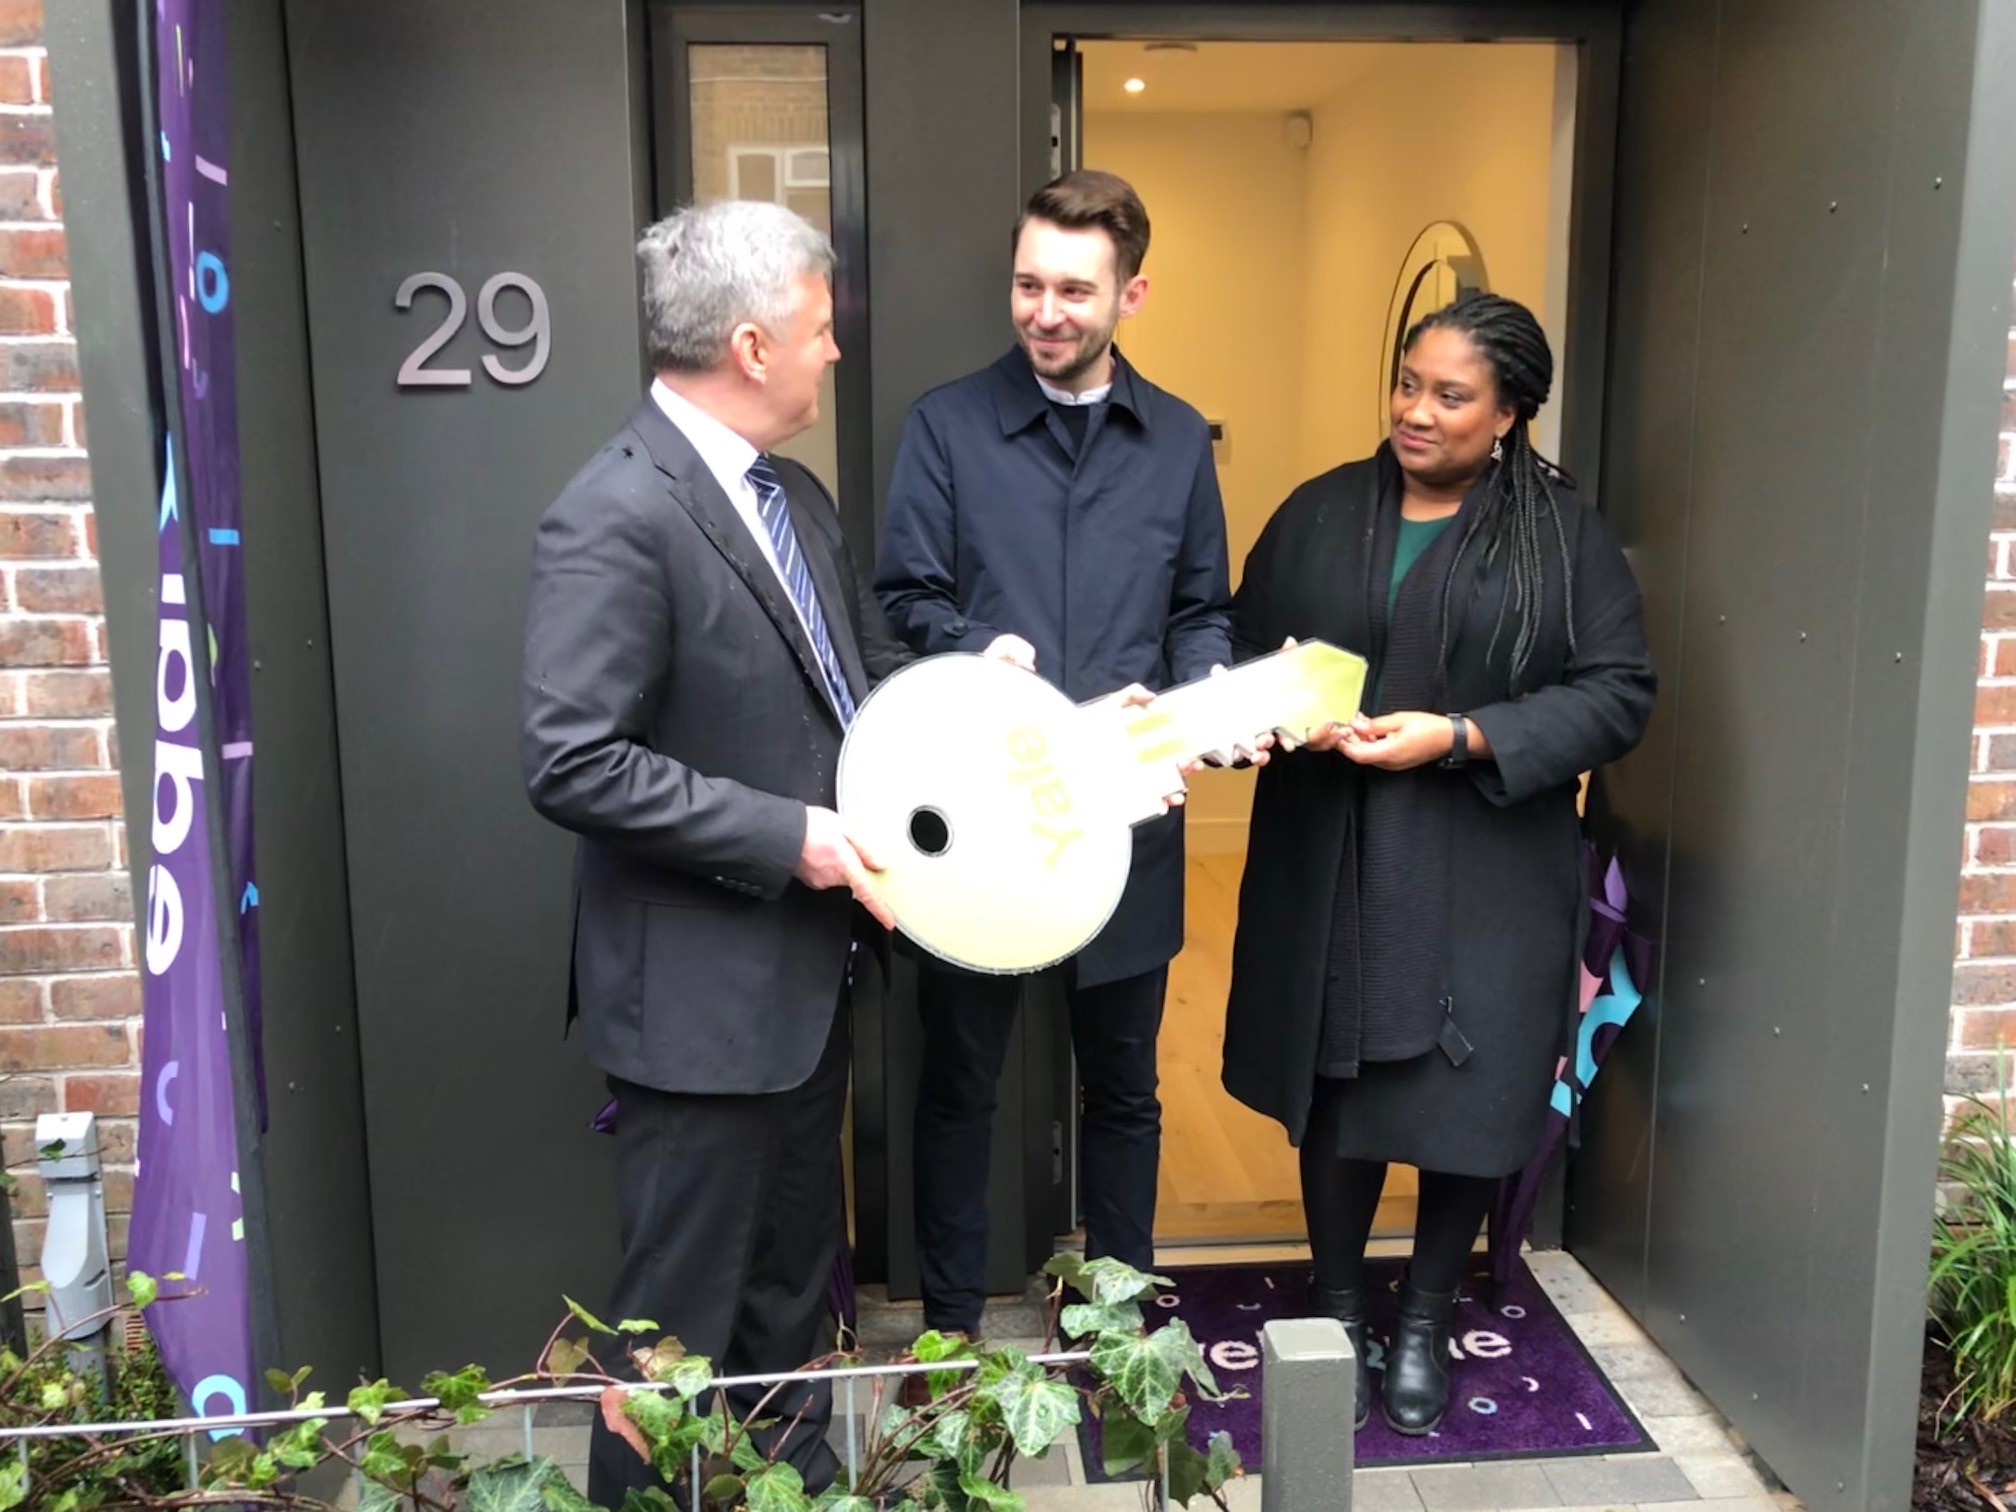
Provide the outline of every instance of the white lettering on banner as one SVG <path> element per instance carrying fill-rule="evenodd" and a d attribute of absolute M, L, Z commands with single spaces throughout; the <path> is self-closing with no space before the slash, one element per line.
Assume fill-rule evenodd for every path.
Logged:
<path fill-rule="evenodd" d="M 1213 1345 L 1206 1351 L 1211 1363 L 1218 1369 L 1234 1372 L 1248 1371 L 1254 1368 L 1260 1363 L 1260 1354 L 1253 1346 L 1237 1340 L 1227 1340 Z"/>
<path fill-rule="evenodd" d="M 151 865 L 148 873 L 146 959 L 148 973 L 158 976 L 164 973 L 177 957 L 183 936 L 183 911 L 179 888 L 172 875 L 164 866 L 158 863 Z"/>
<path fill-rule="evenodd" d="M 195 678 L 189 622 L 185 619 L 164 617 L 159 622 L 156 690 L 158 727 L 161 732 L 176 733 L 188 726 L 196 712 Z M 162 604 L 181 604 L 183 600 L 180 576 L 170 575 L 164 579 Z M 181 692 L 172 699 L 168 696 L 168 686 L 171 658 L 179 659 L 181 666 Z"/>
<path fill-rule="evenodd" d="M 189 621 L 163 614 L 159 621 L 156 689 L 157 723 L 150 842 L 154 859 L 148 871 L 146 931 L 146 965 L 150 974 L 160 976 L 176 961 L 184 935 L 184 907 L 179 886 L 164 862 L 178 851 L 189 835 L 197 812 L 193 784 L 203 776 L 201 749 L 164 738 L 191 725 L 196 712 L 195 674 Z M 161 587 L 161 604 L 181 606 L 186 602 L 184 581 L 180 574 L 164 574 Z M 169 695 L 171 662 L 180 660 L 180 692 Z M 165 779 L 171 803 L 165 815 L 162 806 L 162 787 Z"/>
<path fill-rule="evenodd" d="M 154 816 L 150 839 L 154 855 L 158 858 L 174 854 L 185 840 L 194 821 L 196 801 L 192 784 L 202 778 L 202 759 L 199 749 L 164 740 L 157 740 L 155 752 L 155 793 Z M 164 817 L 161 804 L 161 787 L 165 780 L 172 790 L 173 802 L 170 812 Z"/>

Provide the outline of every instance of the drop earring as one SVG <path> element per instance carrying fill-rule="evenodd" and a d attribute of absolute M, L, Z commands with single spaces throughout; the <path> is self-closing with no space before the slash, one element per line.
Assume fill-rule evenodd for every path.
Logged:
<path fill-rule="evenodd" d="M 1504 453 L 1502 436 L 1494 439 L 1490 457 L 1494 463 L 1503 462 Z"/>

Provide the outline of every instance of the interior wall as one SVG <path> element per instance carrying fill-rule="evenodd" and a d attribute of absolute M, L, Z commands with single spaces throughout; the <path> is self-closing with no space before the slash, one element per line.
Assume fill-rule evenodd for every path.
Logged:
<path fill-rule="evenodd" d="M 1141 312 L 1121 329 L 1120 347 L 1144 375 L 1226 426 L 1226 444 L 1218 472 L 1235 583 L 1249 549 L 1272 512 L 1301 479 L 1299 381 L 1293 311 L 1278 303 L 1279 291 L 1300 289 L 1306 272 L 1307 153 L 1288 144 L 1280 113 L 1147 114 L 1088 111 L 1084 121 L 1085 166 L 1115 171 L 1134 185 L 1151 215 L 1150 294 Z M 1193 848 L 1241 850 L 1252 787 L 1251 772 L 1203 772 L 1193 781 L 1186 823 Z"/>
<path fill-rule="evenodd" d="M 1152 222 L 1147 305 L 1119 334 L 1122 348 L 1143 373 L 1228 428 L 1219 474 L 1235 586 L 1250 548 L 1276 507 L 1304 479 L 1373 451 L 1383 438 L 1383 332 L 1401 263 L 1421 230 L 1438 219 L 1462 223 L 1482 248 L 1491 288 L 1527 303 L 1557 337 L 1565 298 L 1568 176 L 1562 170 L 1573 135 L 1573 50 L 1552 45 L 1338 44 L 1314 86 L 1303 45 L 1301 73 L 1263 110 L 1186 110 L 1203 85 L 1218 91 L 1278 50 L 1269 44 L 1206 44 L 1195 72 L 1159 110 L 1089 99 L 1083 123 L 1084 164 L 1126 177 L 1141 195 Z M 1251 772 L 1202 772 L 1192 783 L 1187 822 L 1193 850 L 1242 850 L 1253 785 Z M 1433 100 L 1460 97 L 1494 127 L 1453 152 Z M 1307 103 L 1313 120 L 1309 146 L 1290 145 L 1286 115 Z M 1247 92 L 1256 105 L 1268 94 L 1264 80 Z"/>
<path fill-rule="evenodd" d="M 1343 93 L 1316 108 L 1308 164 L 1309 238 L 1300 315 L 1302 362 L 1301 470 L 1306 477 L 1371 453 L 1384 437 L 1380 359 L 1385 323 L 1401 261 L 1421 230 L 1436 220 L 1454 220 L 1469 230 L 1482 252 L 1491 289 L 1523 302 L 1546 319 L 1550 177 L 1554 123 L 1554 47 L 1537 45 L 1405 45 L 1379 48 L 1379 59 Z M 1452 132 L 1447 100 L 1463 101 L 1462 120 L 1490 127 Z"/>

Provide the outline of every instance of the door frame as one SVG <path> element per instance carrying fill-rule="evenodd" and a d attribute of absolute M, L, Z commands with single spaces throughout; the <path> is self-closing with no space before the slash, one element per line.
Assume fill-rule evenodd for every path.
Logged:
<path fill-rule="evenodd" d="M 1611 294 L 1611 243 L 1622 62 L 1622 16 L 1617 6 L 1598 0 L 1488 6 L 1473 4 L 1336 5 L 1155 3 L 1138 5 L 1102 0 L 1035 0 L 1022 6 L 1020 40 L 1019 163 L 1025 200 L 1051 178 L 1056 56 L 1062 44 L 1109 40 L 1219 42 L 1528 42 L 1576 45 L 1578 52 L 1564 333 L 1560 461 L 1597 498 L 1601 475 Z M 1564 1227 L 1565 1161 L 1551 1172 L 1532 1223 L 1532 1241 L 1543 1249 L 1561 1246 Z M 1050 1090 L 1045 1107 L 1076 1108 L 1075 1070 L 1066 1047 L 1060 1085 Z M 1082 154 L 1080 123 L 1066 118 L 1060 128 L 1066 163 Z M 1039 1095 L 1033 1081 L 1024 1096 Z"/>
<path fill-rule="evenodd" d="M 1594 495 L 1600 478 L 1611 281 L 1611 237 L 1622 52 L 1622 20 L 1618 6 L 1593 0 L 1589 3 L 1332 5 L 1154 3 L 1141 5 L 1037 0 L 1022 7 L 1020 86 L 1020 159 L 1025 199 L 1050 178 L 1052 53 L 1060 39 L 1225 42 L 1496 42 L 1527 41 L 1577 45 L 1579 58 L 1569 234 L 1568 307 L 1564 324 L 1561 463 Z"/>

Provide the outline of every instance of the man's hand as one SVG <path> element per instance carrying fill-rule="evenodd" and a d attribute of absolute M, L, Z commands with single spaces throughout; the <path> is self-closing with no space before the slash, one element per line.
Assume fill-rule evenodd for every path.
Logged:
<path fill-rule="evenodd" d="M 895 918 L 877 893 L 871 874 L 884 868 L 848 835 L 838 814 L 827 808 L 807 805 L 806 832 L 795 874 L 798 880 L 817 890 L 846 886 L 861 905 L 887 929 L 895 928 Z"/>
<path fill-rule="evenodd" d="M 1358 715 L 1338 748 L 1347 758 L 1359 764 L 1395 771 L 1412 769 L 1441 759 L 1450 753 L 1454 739 L 1449 715 L 1407 710 L 1374 718 Z"/>
<path fill-rule="evenodd" d="M 1022 637 L 1011 634 L 997 635 L 981 654 L 987 658 L 1005 662 L 1033 673 L 1036 669 L 1035 651 L 1032 645 Z"/>

